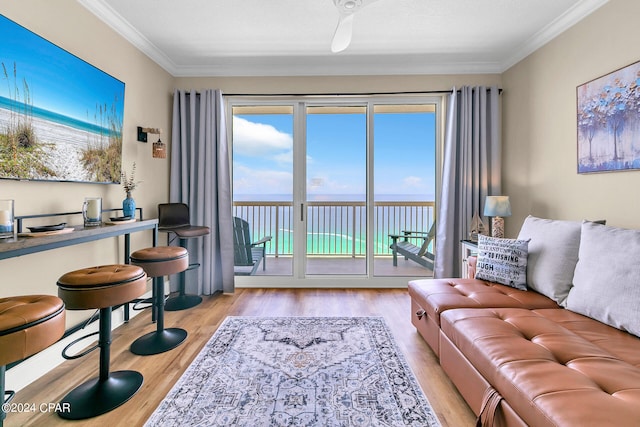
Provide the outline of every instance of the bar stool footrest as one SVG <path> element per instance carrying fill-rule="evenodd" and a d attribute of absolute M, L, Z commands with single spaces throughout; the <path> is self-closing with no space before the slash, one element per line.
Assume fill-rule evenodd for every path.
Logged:
<path fill-rule="evenodd" d="M 153 305 L 153 299 L 154 298 L 150 297 L 149 298 L 139 299 L 134 300 L 133 303 L 132 310 L 136 311 L 140 311 L 151 308 Z M 150 304 L 146 306 L 139 306 L 142 304 Z"/>
<path fill-rule="evenodd" d="M 99 348 L 99 344 L 95 344 L 95 345 L 80 353 L 73 355 L 68 355 L 67 352 L 72 346 L 85 339 L 91 336 L 99 334 L 99 331 L 96 331 L 83 336 L 76 339 L 63 348 L 61 355 L 64 359 L 68 360 L 72 360 L 80 358 Z"/>
<path fill-rule="evenodd" d="M 165 352 L 174 348 L 181 344 L 187 338 L 187 331 L 179 328 L 167 328 L 160 331 L 151 332 L 135 340 L 131 345 L 130 350 L 133 354 L 140 355 L 152 355 Z"/>
<path fill-rule="evenodd" d="M 102 380 L 95 378 L 84 383 L 74 389 L 66 395 L 60 403 L 61 408 L 57 413 L 61 418 L 73 420 L 84 419 L 94 417 L 109 412 L 129 400 L 141 388 L 143 381 L 143 375 L 136 371 L 125 370 L 110 373 L 106 380 Z"/>
<path fill-rule="evenodd" d="M 199 263 L 192 263 L 191 265 L 190 263 L 186 271 L 188 271 L 196 269 L 200 267 L 202 265 Z"/>

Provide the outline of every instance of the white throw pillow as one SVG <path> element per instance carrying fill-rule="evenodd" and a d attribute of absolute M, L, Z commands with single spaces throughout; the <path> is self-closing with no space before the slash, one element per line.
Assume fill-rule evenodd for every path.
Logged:
<path fill-rule="evenodd" d="M 574 285 L 568 295 L 566 307 L 571 310 L 633 334 L 640 337 L 640 264 L 637 257 L 640 252 L 640 231 L 612 227 L 586 222 L 582 224 L 582 230 L 579 256 L 574 275 Z"/>
<path fill-rule="evenodd" d="M 527 285 L 532 289 L 550 298 L 560 305 L 565 306 L 567 296 L 572 286 L 575 267 L 578 261 L 578 253 L 580 245 L 581 228 L 582 224 L 576 221 L 553 220 L 528 216 L 525 220 L 517 238 L 523 240 L 530 239 L 528 247 L 527 276 Z"/>
<path fill-rule="evenodd" d="M 527 251 L 528 244 L 528 240 L 506 239 L 478 235 L 478 253 L 475 278 L 499 283 L 523 290 L 527 290 L 526 283 Z"/>

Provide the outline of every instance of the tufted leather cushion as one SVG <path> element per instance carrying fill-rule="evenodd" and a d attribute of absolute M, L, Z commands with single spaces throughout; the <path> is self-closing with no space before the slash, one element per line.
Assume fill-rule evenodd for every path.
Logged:
<path fill-rule="evenodd" d="M 524 291 L 498 284 L 477 279 L 424 279 L 409 281 L 408 290 L 411 297 L 413 315 L 411 320 L 413 324 L 437 356 L 439 356 L 440 318 L 441 314 L 447 310 L 459 308 L 510 307 L 535 308 L 558 308 L 558 305 L 549 299 L 533 291 Z M 420 316 L 423 310 L 426 316 Z"/>
<path fill-rule="evenodd" d="M 529 310 L 513 308 L 459 309 L 446 311 L 441 317 L 442 332 L 490 384 L 502 395 L 525 422 L 535 426 L 640 425 L 640 341 L 631 335 L 565 309 L 551 309 Z"/>
<path fill-rule="evenodd" d="M 0 366 L 26 358 L 39 352 L 53 344 L 65 333 L 65 313 L 63 300 L 55 296 L 45 295 L 30 295 L 0 298 Z"/>
<path fill-rule="evenodd" d="M 132 265 L 137 265 L 143 268 L 149 277 L 157 277 L 174 274 L 184 271 L 189 267 L 189 261 L 187 249 L 181 247 L 165 246 L 147 248 L 136 251 L 131 254 L 130 258 Z"/>
<path fill-rule="evenodd" d="M 477 279 L 454 279 L 425 279 L 409 281 L 408 290 L 411 298 L 415 300 L 438 325 L 440 324 L 440 316 L 444 311 L 454 308 L 512 307 L 525 308 L 558 308 L 557 304 L 544 296 L 535 292 L 518 290 L 508 286 Z"/>
<path fill-rule="evenodd" d="M 65 274 L 58 279 L 58 294 L 65 302 L 68 309 L 93 309 L 111 307 L 131 301 L 145 293 L 147 275 L 141 267 L 132 265 L 120 264 L 115 264 L 86 268 L 74 271 Z"/>

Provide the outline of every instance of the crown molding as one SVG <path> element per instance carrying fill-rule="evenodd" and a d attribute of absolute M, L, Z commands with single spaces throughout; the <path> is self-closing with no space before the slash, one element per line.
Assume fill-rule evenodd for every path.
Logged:
<path fill-rule="evenodd" d="M 119 34 L 135 47 L 146 55 L 166 71 L 174 76 L 177 68 L 175 63 L 119 14 L 105 2 L 102 0 L 77 0 L 80 4 Z"/>
<path fill-rule="evenodd" d="M 330 55 L 308 56 L 254 57 L 215 57 L 215 63 L 204 65 L 178 65 L 152 43 L 103 0 L 76 0 L 83 6 L 109 26 L 171 75 L 177 77 L 265 76 L 401 75 L 462 74 L 498 74 L 505 71 L 608 2 L 610 0 L 583 0 L 518 47 L 512 55 L 504 61 L 492 62 L 479 61 L 465 62 L 447 61 L 437 55 L 421 54 L 391 55 Z"/>
<path fill-rule="evenodd" d="M 610 0 L 582 0 L 558 18 L 534 35 L 523 44 L 516 49 L 514 54 L 501 64 L 501 71 L 504 72 L 561 34 L 605 4 Z"/>
<path fill-rule="evenodd" d="M 428 55 L 409 55 L 385 55 L 384 57 L 371 55 L 333 56 L 295 56 L 273 57 L 229 57 L 217 58 L 216 64 L 201 66 L 181 66 L 176 69 L 174 76 L 179 77 L 234 77 L 283 76 L 334 76 L 373 75 L 422 75 L 445 74 L 495 74 L 501 72 L 500 63 L 486 62 L 464 62 L 444 61 Z"/>

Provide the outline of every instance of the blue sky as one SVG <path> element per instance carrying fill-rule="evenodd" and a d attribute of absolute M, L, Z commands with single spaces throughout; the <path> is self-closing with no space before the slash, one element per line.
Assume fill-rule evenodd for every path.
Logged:
<path fill-rule="evenodd" d="M 21 95 L 17 100 L 22 101 L 23 79 L 27 82 L 31 96 L 31 102 L 33 106 L 60 113 L 80 120 L 93 122 L 97 105 L 112 107 L 116 98 L 117 116 L 123 118 L 124 87 L 123 83 L 20 26 L 0 14 L 0 33 L 2 40 L 0 47 L 0 60 L 6 68 L 9 75 L 9 81 L 5 80 L 4 71 L 0 69 L 0 97 L 15 98 L 14 92 L 15 86 L 13 76 L 15 63 L 17 78 L 17 85 Z"/>
<path fill-rule="evenodd" d="M 376 195 L 388 194 L 411 195 L 411 199 L 434 200 L 435 188 L 435 113 L 381 113 L 374 116 L 374 191 Z M 360 195 L 364 198 L 366 167 L 366 119 L 364 114 L 312 114 L 307 117 L 307 192 L 314 200 L 323 195 Z M 235 196 L 262 194 L 291 194 L 293 182 L 293 117 L 287 114 L 234 116 L 234 192 Z"/>

